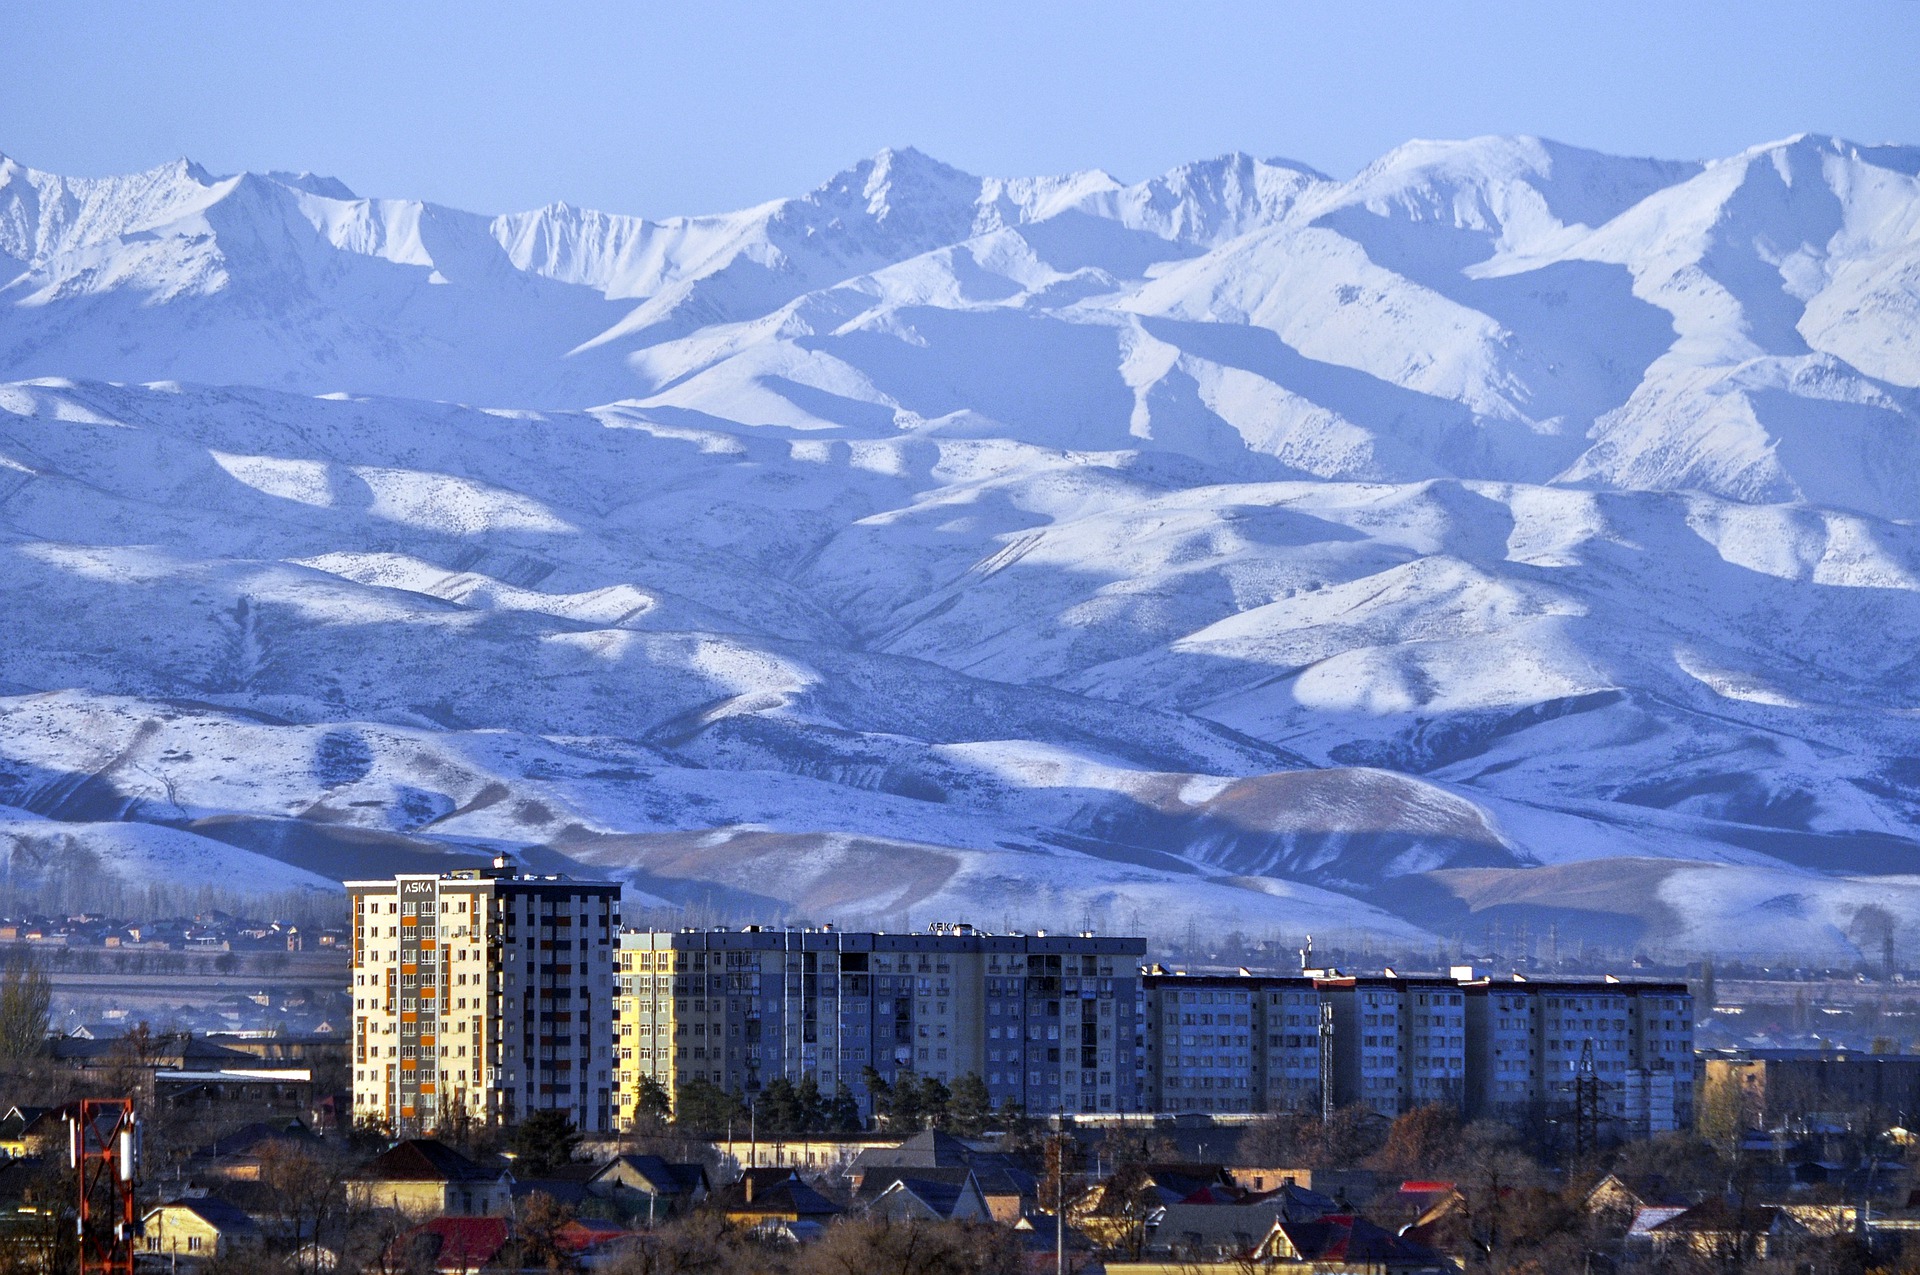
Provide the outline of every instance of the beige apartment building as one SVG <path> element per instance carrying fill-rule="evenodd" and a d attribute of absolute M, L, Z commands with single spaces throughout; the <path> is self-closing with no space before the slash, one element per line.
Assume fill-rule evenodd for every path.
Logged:
<path fill-rule="evenodd" d="M 619 885 L 521 873 L 502 859 L 491 868 L 346 882 L 352 909 L 353 1099 L 355 1120 L 381 1124 L 402 1136 L 431 1131 L 459 1118 L 510 1123 L 535 1110 L 559 1109 L 583 1132 L 611 1129 L 613 938 L 619 923 Z"/>

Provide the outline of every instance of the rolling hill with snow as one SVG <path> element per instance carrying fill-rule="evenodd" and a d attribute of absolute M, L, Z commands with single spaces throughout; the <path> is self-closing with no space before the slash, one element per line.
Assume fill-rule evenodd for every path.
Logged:
<path fill-rule="evenodd" d="M 1344 936 L 1422 951 L 1497 924 L 1652 949 L 1852 958 L 1920 935 L 1920 150 L 1801 136 L 1705 164 L 1617 158 L 1527 137 L 1408 143 L 1345 182 L 1292 163 L 1227 155 L 1130 186 L 1103 173 L 982 180 L 910 150 L 883 152 L 803 195 L 730 214 L 651 221 L 560 206 L 496 217 L 355 193 L 312 174 L 215 176 L 186 161 L 127 178 L 63 179 L 0 157 L 0 818 L 17 878 L 77 843 L 114 873 L 282 889 L 500 851 L 626 880 L 631 901 L 724 915 L 908 925 L 950 916 L 1008 925 Z"/>

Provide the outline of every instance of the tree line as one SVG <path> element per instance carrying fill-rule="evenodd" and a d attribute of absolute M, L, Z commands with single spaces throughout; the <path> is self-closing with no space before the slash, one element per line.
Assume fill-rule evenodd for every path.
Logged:
<path fill-rule="evenodd" d="M 799 1136 L 808 1134 L 857 1132 L 866 1127 L 856 1096 L 844 1080 L 828 1095 L 810 1072 L 797 1082 L 778 1076 L 752 1096 L 725 1089 L 709 1080 L 693 1079 L 678 1085 L 672 1095 L 652 1076 L 642 1076 L 634 1117 L 637 1129 L 658 1129 L 669 1125 L 682 1132 L 718 1137 L 731 1131 L 736 1138 L 750 1130 L 760 1136 Z M 874 1113 L 892 1133 L 910 1133 L 932 1128 L 963 1136 L 1024 1126 L 1025 1112 L 1010 1100 L 996 1110 L 984 1080 L 974 1072 L 960 1075 L 950 1086 L 935 1077 L 904 1070 L 889 1080 L 869 1065 L 861 1076 Z"/>

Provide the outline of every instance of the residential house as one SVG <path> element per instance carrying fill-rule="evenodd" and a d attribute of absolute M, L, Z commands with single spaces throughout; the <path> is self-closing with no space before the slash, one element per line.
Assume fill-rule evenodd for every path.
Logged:
<path fill-rule="evenodd" d="M 963 1170 L 958 1180 L 919 1175 L 939 1172 L 903 1170 L 863 1206 L 871 1216 L 898 1221 L 964 1221 L 985 1222 L 991 1220 L 991 1213 L 970 1170 Z"/>
<path fill-rule="evenodd" d="M 626 1154 L 617 1156 L 597 1170 L 587 1183 L 587 1190 L 593 1195 L 610 1200 L 627 1216 L 656 1221 L 687 1211 L 707 1198 L 710 1188 L 705 1168 L 697 1163 L 675 1163 L 658 1156 Z"/>
<path fill-rule="evenodd" d="M 12 1106 L 0 1120 L 0 1148 L 10 1160 L 40 1156 L 54 1150 L 65 1150 L 69 1137 L 66 1121 L 75 1109 L 72 1103 L 57 1107 Z"/>
<path fill-rule="evenodd" d="M 254 1219 L 242 1209 L 216 1197 L 178 1199 L 152 1209 L 145 1215 L 140 1246 L 145 1253 L 204 1260 L 223 1258 L 242 1250 L 259 1246 L 263 1234 Z"/>
<path fill-rule="evenodd" d="M 577 1261 L 592 1268 L 615 1261 L 622 1252 L 630 1250 L 636 1241 L 635 1233 L 622 1226 L 602 1219 L 584 1217 L 570 1220 L 560 1231 L 556 1238 L 559 1246 Z"/>
<path fill-rule="evenodd" d="M 285 1199 L 275 1185 L 257 1178 L 209 1178 L 203 1186 L 197 1183 L 191 1186 L 183 1193 L 186 1198 L 214 1197 L 250 1215 L 267 1239 L 275 1241 L 292 1237 L 296 1222 L 284 1212 Z"/>
<path fill-rule="evenodd" d="M 188 1157 L 188 1168 L 195 1176 L 231 1179 L 259 1179 L 264 1163 L 276 1154 L 313 1153 L 324 1147 L 322 1140 L 297 1119 L 280 1122 L 254 1122 L 196 1149 Z"/>
<path fill-rule="evenodd" d="M 430 1219 L 398 1237 L 388 1246 L 385 1264 L 395 1269 L 414 1270 L 424 1266 L 442 1275 L 472 1275 L 491 1267 L 512 1238 L 508 1219 L 496 1216 L 443 1216 Z"/>
<path fill-rule="evenodd" d="M 1437 1250 L 1406 1237 L 1395 1234 L 1355 1214 L 1335 1214 L 1310 1222 L 1278 1221 L 1252 1254 L 1255 1264 L 1275 1272 L 1366 1271 L 1371 1275 L 1452 1275 L 1454 1264 Z"/>
<path fill-rule="evenodd" d="M 1069 1203 L 1068 1219 L 1100 1244 L 1137 1250 L 1149 1241 L 1148 1222 L 1164 1208 L 1185 1202 L 1206 1203 L 1236 1201 L 1243 1195 L 1219 1165 L 1152 1164 L 1126 1166 Z"/>
<path fill-rule="evenodd" d="M 892 1145 L 868 1148 L 854 1159 L 847 1171 L 856 1196 L 870 1199 L 898 1176 L 932 1176 L 931 1180 L 956 1181 L 969 1170 L 994 1220 L 1010 1226 L 1036 1204 L 1036 1184 L 1033 1174 L 1005 1154 L 979 1150 L 944 1132 L 927 1130 Z"/>
<path fill-rule="evenodd" d="M 1231 1197 L 1218 1188 L 1207 1188 L 1182 1201 L 1155 1208 L 1145 1219 L 1145 1251 L 1152 1253 L 1237 1257 L 1249 1253 L 1268 1235 L 1276 1221 L 1310 1222 L 1340 1211 L 1333 1199 L 1291 1184 L 1270 1192 Z"/>
<path fill-rule="evenodd" d="M 960 1139 L 939 1130 L 926 1130 L 891 1144 L 865 1147 L 852 1160 L 846 1171 L 857 1192 L 868 1170 L 879 1168 L 963 1168 L 971 1165 L 977 1153 Z"/>
<path fill-rule="evenodd" d="M 559 1165 L 537 1178 L 516 1178 L 512 1187 L 513 1199 L 522 1201 L 535 1194 L 544 1194 L 559 1203 L 577 1211 L 595 1198 L 590 1191 L 590 1182 L 598 1173 L 601 1167 L 590 1162 L 577 1161 Z"/>
<path fill-rule="evenodd" d="M 1068 1275 L 1083 1275 L 1103 1269 L 1095 1243 L 1088 1235 L 1073 1225 L 1058 1228 L 1054 1215 L 1037 1211 L 1026 1213 L 1011 1226 L 1012 1235 L 1021 1247 L 1021 1263 L 1026 1275 L 1052 1275 L 1056 1270 L 1056 1245 L 1060 1246 Z M 1109 1263 L 1104 1269 L 1114 1269 Z"/>
<path fill-rule="evenodd" d="M 1651 1227 L 1648 1233 L 1656 1252 L 1665 1253 L 1676 1250 L 1719 1261 L 1763 1260 L 1786 1253 L 1807 1235 L 1806 1229 L 1783 1207 L 1764 1205 L 1736 1205 L 1716 1196 Z"/>
<path fill-rule="evenodd" d="M 1686 1206 L 1664 1206 L 1652 1205 L 1636 1209 L 1630 1219 L 1623 1240 L 1628 1251 L 1635 1254 L 1649 1253 L 1655 1245 L 1653 1230 L 1663 1223 L 1686 1212 Z"/>
<path fill-rule="evenodd" d="M 1696 1201 L 1682 1198 L 1668 1187 L 1666 1179 L 1659 1175 L 1624 1175 L 1610 1172 L 1589 1191 L 1584 1202 L 1587 1212 L 1594 1214 L 1611 1214 L 1623 1217 L 1634 1217 L 1640 1210 L 1656 1207 L 1684 1207 Z"/>
<path fill-rule="evenodd" d="M 1244 1190 L 1263 1191 L 1275 1189 L 1286 1184 L 1294 1184 L 1311 1189 L 1315 1187 L 1315 1171 L 1309 1168 L 1289 1166 L 1230 1165 L 1225 1168 L 1231 1181 Z"/>
<path fill-rule="evenodd" d="M 1276 1213 L 1230 1203 L 1171 1204 L 1154 1210 L 1146 1220 L 1144 1254 L 1195 1260 L 1244 1258 L 1261 1242 L 1276 1220 Z"/>
<path fill-rule="evenodd" d="M 1123 1193 L 1146 1193 L 1155 1205 L 1164 1205 L 1186 1201 L 1201 1202 L 1236 1200 L 1243 1194 L 1222 1166 L 1215 1164 L 1157 1163 L 1137 1166 L 1130 1171 L 1117 1173 L 1098 1186 L 1074 1212 L 1099 1212 L 1110 1197 Z"/>
<path fill-rule="evenodd" d="M 792 1169 L 747 1169 L 738 1180 L 715 1193 L 715 1203 L 729 1221 L 740 1225 L 753 1226 L 772 1221 L 825 1223 L 842 1213 L 840 1207 L 801 1180 Z"/>
<path fill-rule="evenodd" d="M 388 1207 L 411 1217 L 454 1215 L 471 1217 L 503 1215 L 510 1211 L 512 1176 L 504 1169 L 479 1164 L 451 1148 L 433 1139 L 408 1139 L 351 1173 L 346 1183 L 349 1202 L 364 1207 Z"/>
<path fill-rule="evenodd" d="M 971 1171 L 993 1220 L 1003 1225 L 1011 1225 L 1038 1206 L 1038 1184 L 1033 1174 L 1016 1166 L 985 1163 L 972 1166 Z"/>

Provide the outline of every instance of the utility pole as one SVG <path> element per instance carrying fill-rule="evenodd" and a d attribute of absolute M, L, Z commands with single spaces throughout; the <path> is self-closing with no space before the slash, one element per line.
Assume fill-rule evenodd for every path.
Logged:
<path fill-rule="evenodd" d="M 1062 1131 L 1049 1138 L 1046 1154 L 1048 1174 L 1053 1199 L 1056 1227 L 1055 1275 L 1065 1275 L 1064 1231 L 1067 1158 L 1070 1135 Z"/>
<path fill-rule="evenodd" d="M 1575 1080 L 1575 1127 L 1576 1157 L 1582 1157 L 1598 1148 L 1599 1090 L 1593 1054 L 1593 1041 L 1589 1038 L 1583 1042 Z"/>

